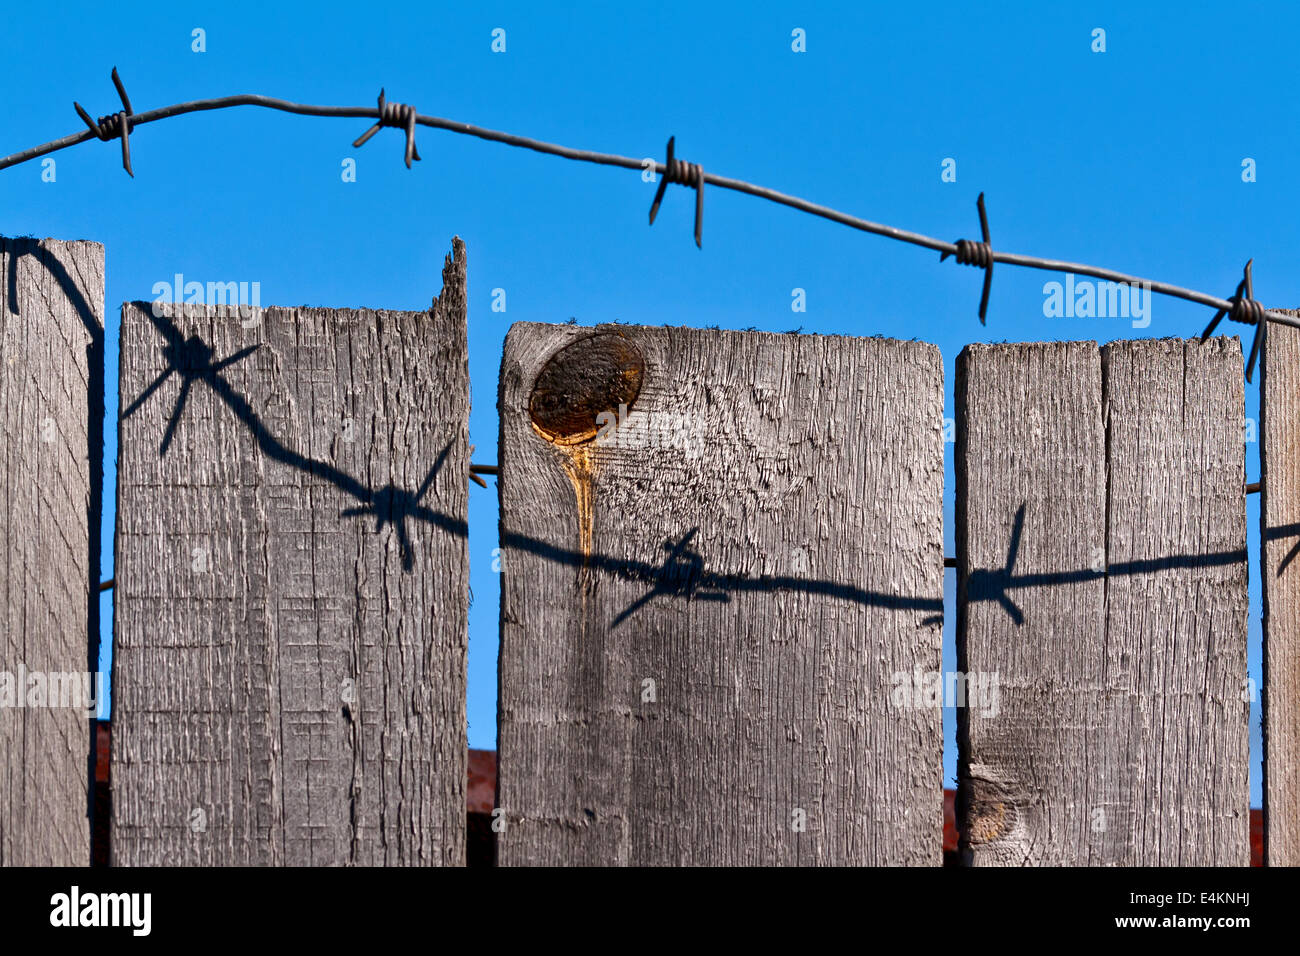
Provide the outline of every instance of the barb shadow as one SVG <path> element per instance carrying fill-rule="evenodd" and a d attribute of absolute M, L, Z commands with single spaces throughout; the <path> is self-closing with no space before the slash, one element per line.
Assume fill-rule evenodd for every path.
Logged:
<path fill-rule="evenodd" d="M 1278 540 L 1283 538 L 1300 537 L 1300 522 L 1264 529 L 1264 537 L 1266 541 Z M 1280 561 L 1275 575 L 1280 578 L 1286 569 L 1300 553 L 1300 539 L 1294 546 L 1286 553 Z"/>
<path fill-rule="evenodd" d="M 676 543 L 670 539 L 661 546 L 669 553 L 653 575 L 653 588 L 622 611 L 611 624 L 615 628 L 628 617 L 650 602 L 654 597 L 662 595 L 721 602 L 730 602 L 730 597 L 725 590 L 714 590 L 701 583 L 704 577 L 704 564 L 702 556 L 688 545 L 699 529 L 696 525 Z"/>
<path fill-rule="evenodd" d="M 1018 627 L 1024 624 L 1024 614 L 1007 593 L 1019 588 L 1067 585 L 1111 576 L 1145 574 L 1174 569 L 1211 567 L 1246 562 L 1247 556 L 1245 548 L 1222 552 L 1187 555 L 1173 555 L 1157 558 L 1132 560 L 1108 564 L 1104 569 L 1083 569 L 1074 571 L 1033 573 L 1016 575 L 1014 571 L 1023 532 L 1026 506 L 1022 502 L 1014 518 L 1005 563 L 998 569 L 972 569 L 966 581 L 966 596 L 969 601 L 997 601 Z M 1300 534 L 1300 525 L 1296 525 L 1296 534 Z M 1293 553 L 1300 552 L 1299 544 Z"/>

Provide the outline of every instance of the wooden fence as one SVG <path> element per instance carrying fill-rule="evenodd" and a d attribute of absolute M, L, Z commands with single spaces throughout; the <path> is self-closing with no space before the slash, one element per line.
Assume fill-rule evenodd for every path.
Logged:
<path fill-rule="evenodd" d="M 960 858 L 971 865 L 1247 864 L 1249 857 L 1246 506 L 1242 354 L 1236 338 L 970 346 L 957 358 L 956 413 L 957 674 L 943 674 L 943 363 L 935 346 L 881 339 L 634 327 L 515 324 L 505 340 L 499 386 L 501 628 L 497 794 L 490 818 L 499 864 L 940 864 L 943 844 L 942 704 L 958 703 Z M 122 306 L 114 632 L 111 857 L 115 865 L 457 864 L 465 861 L 468 413 L 465 249 L 457 239 L 428 312 L 128 305 Z M 5 242 L 0 410 L 6 441 L 3 675 L 94 670 L 103 353 L 103 251 L 91 243 Z M 1266 835 L 1270 863 L 1300 863 L 1299 596 L 1293 562 L 1300 496 L 1292 470 L 1300 440 L 1299 340 L 1270 328 L 1263 375 Z M 87 863 L 93 750 L 86 710 L 11 703 L 0 712 L 0 864 Z"/>

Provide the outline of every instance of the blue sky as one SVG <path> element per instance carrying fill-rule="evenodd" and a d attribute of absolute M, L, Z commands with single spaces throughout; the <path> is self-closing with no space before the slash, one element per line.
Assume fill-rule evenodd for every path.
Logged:
<path fill-rule="evenodd" d="M 670 133 L 685 160 L 865 217 L 944 238 L 977 235 L 975 196 L 986 192 L 995 248 L 1103 265 L 1228 296 L 1253 255 L 1256 295 L 1270 306 L 1300 305 L 1295 175 L 1297 86 L 1293 47 L 1300 15 L 1290 4 L 1103 3 L 1045 4 L 571 4 L 558 13 L 530 4 L 214 4 L 7 5 L 0 40 L 1 155 L 80 130 L 73 99 L 97 116 L 118 108 L 109 73 L 117 65 L 137 111 L 194 98 L 249 92 L 320 104 L 372 105 L 380 88 L 424 113 L 622 155 L 661 157 Z M 441 262 L 455 234 L 468 243 L 473 440 L 476 461 L 496 461 L 496 381 L 502 338 L 512 321 L 606 321 L 913 337 L 936 343 L 944 355 L 950 416 L 954 359 L 966 342 L 1192 336 L 1209 320 L 1208 309 L 1158 297 L 1149 328 L 1134 330 L 1127 319 L 1044 319 L 1043 284 L 1061 276 L 999 266 L 986 328 L 975 317 L 981 275 L 930 254 L 718 188 L 706 191 L 703 251 L 693 247 L 691 193 L 673 186 L 652 229 L 645 218 L 655 188 L 631 171 L 580 164 L 443 132 L 419 130 L 420 163 L 403 168 L 400 134 L 387 129 L 357 151 L 349 146 L 366 121 L 310 118 L 245 108 L 148 124 L 133 135 L 134 181 L 121 170 L 118 146 L 92 142 L 55 154 L 57 181 L 42 183 L 39 161 L 0 172 L 0 233 L 102 241 L 107 250 L 107 455 L 104 531 L 105 576 L 112 565 L 118 307 L 173 276 L 261 282 L 263 304 L 424 309 L 439 289 Z M 470 746 L 494 748 L 498 582 L 490 567 L 497 525 L 495 489 L 471 488 Z M 1251 676 L 1260 679 L 1257 499 L 1250 499 Z M 1252 711 L 1252 803 L 1260 803 L 1258 708 Z M 944 779 L 955 775 L 952 712 L 948 712 Z M 952 554 L 951 444 L 944 530 Z M 954 668 L 951 610 L 946 616 L 945 668 Z M 1247 479 L 1258 478 L 1258 444 L 1247 445 Z M 806 313 L 791 314 L 791 289 L 806 289 Z M 956 159 L 957 182 L 941 182 L 943 159 Z M 1258 385 L 1247 387 L 1247 416 L 1257 419 Z M 792 29 L 806 31 L 807 52 L 791 52 Z M 206 53 L 191 51 L 192 29 L 206 30 Z M 506 313 L 490 310 L 494 288 L 506 289 Z M 357 182 L 341 181 L 345 158 L 356 157 Z M 1241 181 L 1244 158 L 1256 160 L 1257 182 Z M 506 52 L 491 52 L 493 29 L 506 30 Z M 1106 30 L 1106 52 L 1091 52 L 1093 29 Z"/>

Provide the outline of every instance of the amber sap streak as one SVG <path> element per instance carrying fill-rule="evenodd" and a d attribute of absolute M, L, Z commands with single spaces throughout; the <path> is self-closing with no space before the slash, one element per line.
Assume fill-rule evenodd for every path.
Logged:
<path fill-rule="evenodd" d="M 579 545 L 583 557 L 582 574 L 584 582 L 587 576 L 592 547 L 594 516 L 594 460 L 592 443 L 563 447 L 564 456 L 563 467 L 574 489 Z"/>

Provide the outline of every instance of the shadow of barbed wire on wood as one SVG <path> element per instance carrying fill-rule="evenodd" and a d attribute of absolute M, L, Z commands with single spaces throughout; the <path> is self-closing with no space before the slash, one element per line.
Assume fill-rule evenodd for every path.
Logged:
<path fill-rule="evenodd" d="M 1014 517 L 1005 564 L 999 569 L 972 569 L 966 581 L 966 595 L 968 602 L 997 601 L 1018 627 L 1024 624 L 1024 614 L 1007 592 L 1023 588 L 1068 585 L 1112 576 L 1146 574 L 1175 569 L 1201 568 L 1243 563 L 1248 559 L 1246 549 L 1201 554 L 1177 555 L 1112 563 L 1101 569 L 1086 569 L 1058 572 L 1044 572 L 1016 575 L 1014 571 L 1024 527 L 1026 505 L 1022 502 Z M 1300 525 L 1296 525 L 1294 534 L 1300 534 Z M 1299 543 L 1292 553 L 1300 553 Z"/>
<path fill-rule="evenodd" d="M 462 537 L 468 534 L 467 522 L 437 511 L 422 503 L 451 450 L 451 442 L 444 448 L 419 487 L 413 491 L 391 484 L 374 489 L 330 463 L 305 455 L 288 447 L 271 433 L 246 398 L 232 386 L 222 372 L 255 353 L 260 346 L 250 346 L 221 359 L 198 334 L 183 335 L 171 317 L 154 315 L 151 303 L 135 303 L 150 319 L 164 341 L 162 350 L 167 366 L 130 404 L 120 417 L 127 418 L 143 407 L 174 374 L 182 382 L 158 453 L 162 458 L 170 447 L 193 385 L 199 382 L 212 390 L 250 431 L 262 452 L 270 459 L 320 477 L 359 502 L 341 512 L 340 517 L 375 516 L 377 531 L 392 523 L 399 540 L 405 571 L 412 571 L 414 564 L 408 520 L 421 521 Z M 790 590 L 818 594 L 871 606 L 925 610 L 933 613 L 924 623 L 942 623 L 943 599 L 897 596 L 840 583 L 783 576 L 750 578 L 707 571 L 703 557 L 689 545 L 699 528 L 692 528 L 678 540 L 667 540 L 662 547 L 667 553 L 662 562 L 630 561 L 558 547 L 517 533 L 506 533 L 502 543 L 575 568 L 593 567 L 626 579 L 649 582 L 651 590 L 617 617 L 616 627 L 655 597 L 727 602 L 733 592 Z"/>
<path fill-rule="evenodd" d="M 148 316 L 164 341 L 162 352 L 167 366 L 120 415 L 123 420 L 138 412 L 172 375 L 178 375 L 181 383 L 158 454 L 162 458 L 170 447 L 193 385 L 198 382 L 209 387 L 249 430 L 262 453 L 270 459 L 322 479 L 357 501 L 359 505 L 340 511 L 340 517 L 375 516 L 377 533 L 391 523 L 397 536 L 403 569 L 408 573 L 414 569 L 414 554 L 408 521 L 420 521 L 464 538 L 468 533 L 467 522 L 431 508 L 422 503 L 447 458 L 453 443 L 446 444 L 418 489 L 413 492 L 391 483 L 374 489 L 330 463 L 291 449 L 270 432 L 246 398 L 232 386 L 221 372 L 255 353 L 262 346 L 252 345 L 218 360 L 214 349 L 195 333 L 185 337 L 170 316 L 155 316 L 151 303 L 134 303 Z"/>
<path fill-rule="evenodd" d="M 332 464 L 303 454 L 284 445 L 267 428 L 247 400 L 229 382 L 221 372 L 255 353 L 260 346 L 250 346 L 222 359 L 196 334 L 185 337 L 170 318 L 155 316 L 149 304 L 139 303 L 166 342 L 162 350 L 168 366 L 122 413 L 123 420 L 136 412 L 175 374 L 182 382 L 159 450 L 160 457 L 167 453 L 194 383 L 206 384 L 249 429 L 266 457 L 320 477 L 359 502 L 340 512 L 340 517 L 375 516 L 377 533 L 390 523 L 397 535 L 404 571 L 414 570 L 414 555 L 408 521 L 420 521 L 460 536 L 468 535 L 467 522 L 449 516 L 422 503 L 450 452 L 451 442 L 442 451 L 418 489 L 412 491 L 393 484 L 372 488 Z M 822 595 L 867 606 L 930 612 L 921 625 L 943 624 L 943 599 L 891 594 L 846 583 L 786 576 L 748 576 L 707 571 L 704 557 L 690 544 L 699 530 L 697 526 L 660 546 L 667 555 L 659 562 L 620 559 L 558 546 L 514 532 L 505 532 L 501 543 L 567 566 L 600 570 L 623 579 L 646 582 L 650 589 L 616 616 L 611 626 L 617 627 L 657 597 L 729 603 L 733 593 L 789 591 Z M 1006 561 L 1001 568 L 972 570 L 965 583 L 967 601 L 996 601 L 1018 627 L 1024 624 L 1024 614 L 1008 593 L 1021 588 L 1068 585 L 1113 575 L 1152 573 L 1172 569 L 1226 565 L 1246 561 L 1246 549 L 1209 554 L 1168 556 L 1109 564 L 1108 568 L 1026 574 L 1014 573 L 1026 517 L 1023 503 L 1013 519 Z M 1300 525 L 1269 531 L 1270 538 L 1285 532 L 1300 535 Z M 1300 553 L 1299 543 L 1282 565 Z"/>
<path fill-rule="evenodd" d="M 586 568 L 601 571 L 624 580 L 641 582 L 650 586 L 648 591 L 617 615 L 611 627 L 616 627 L 657 597 L 727 603 L 735 593 L 788 591 L 825 596 L 866 606 L 900 610 L 920 610 L 932 612 L 921 624 L 943 623 L 943 599 L 896 595 L 838 582 L 788 576 L 749 576 L 708 571 L 703 556 L 689 546 L 699 528 L 694 526 L 677 539 L 669 538 L 660 548 L 668 554 L 659 562 L 631 560 L 562 547 L 517 532 L 503 531 L 502 544 L 578 570 Z"/>

